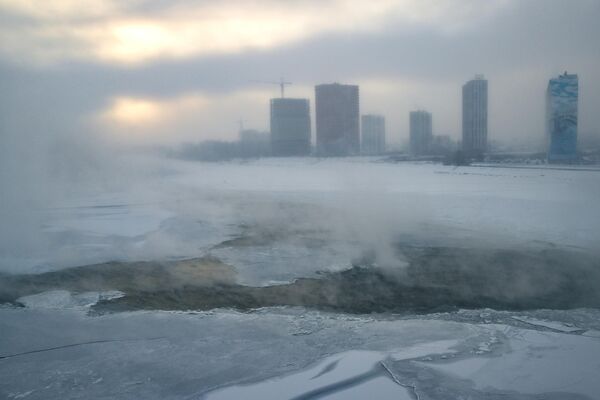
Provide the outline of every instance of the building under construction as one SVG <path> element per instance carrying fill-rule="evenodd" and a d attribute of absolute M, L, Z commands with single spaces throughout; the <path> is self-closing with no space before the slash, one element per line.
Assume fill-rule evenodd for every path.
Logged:
<path fill-rule="evenodd" d="M 306 99 L 277 98 L 271 99 L 270 110 L 271 148 L 273 156 L 302 156 L 310 154 L 311 144 L 311 125 L 309 101 Z"/>

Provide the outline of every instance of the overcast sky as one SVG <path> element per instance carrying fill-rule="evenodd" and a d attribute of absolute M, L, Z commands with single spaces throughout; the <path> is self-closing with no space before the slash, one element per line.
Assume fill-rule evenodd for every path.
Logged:
<path fill-rule="evenodd" d="M 240 118 L 244 118 L 246 127 L 269 130 L 268 99 L 279 95 L 278 86 L 255 82 L 277 80 L 282 76 L 294 83 L 287 90 L 288 97 L 307 97 L 314 111 L 314 85 L 333 81 L 360 85 L 361 113 L 381 113 L 387 117 L 388 142 L 400 142 L 408 137 L 408 111 L 419 108 L 433 112 L 434 133 L 460 137 L 461 84 L 481 72 L 489 80 L 490 106 L 489 139 L 542 138 L 544 126 L 544 94 L 548 79 L 566 70 L 580 75 L 580 133 L 599 133 L 600 115 L 600 1 L 596 0 L 372 0 L 366 1 L 334 0 L 240 1 L 188 0 L 0 0 L 0 128 L 5 138 L 4 147 L 19 141 L 51 141 L 55 137 L 96 135 L 123 143 L 166 144 L 207 139 L 235 139 Z"/>

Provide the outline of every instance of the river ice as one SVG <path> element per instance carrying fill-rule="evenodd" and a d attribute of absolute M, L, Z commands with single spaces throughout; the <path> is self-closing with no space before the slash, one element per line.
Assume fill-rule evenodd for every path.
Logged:
<path fill-rule="evenodd" d="M 119 399 L 356 398 L 439 399 L 592 399 L 600 397 L 600 313 L 596 310 L 538 310 L 519 312 L 472 310 L 424 315 L 349 315 L 311 311 L 300 308 L 272 308 L 243 313 L 228 310 L 176 312 L 150 311 L 88 316 L 86 308 L 102 297 L 120 294 L 51 292 L 20 299 L 27 307 L 0 306 L 0 397 L 10 399 L 114 398 Z M 242 284 L 265 285 L 347 268 L 366 251 L 374 252 L 378 264 L 402 266 L 402 260 L 392 258 L 391 243 L 464 247 L 479 246 L 542 248 L 561 247 L 594 253 L 600 246 L 600 171 L 441 166 L 432 164 L 390 164 L 371 159 L 277 159 L 212 164 L 164 160 L 133 188 L 125 185 L 110 188 L 85 186 L 33 212 L 31 239 L 0 256 L 0 271 L 16 273 L 36 272 L 114 260 L 167 260 L 212 255 L 234 266 Z"/>
<path fill-rule="evenodd" d="M 42 271 L 114 260 L 153 260 L 191 258 L 211 254 L 230 262 L 239 269 L 241 283 L 257 284 L 288 280 L 320 270 L 338 270 L 345 267 L 366 249 L 374 249 L 385 263 L 391 240 L 415 245 L 472 246 L 555 246 L 596 251 L 600 246 L 600 171 L 445 166 L 437 164 L 393 164 L 367 158 L 351 159 L 268 159 L 245 162 L 217 163 L 198 163 L 169 160 L 146 161 L 148 172 L 131 184 L 126 181 L 111 186 L 84 184 L 55 197 L 42 208 L 18 211 L 36 217 L 27 219 L 27 231 L 14 237 L 19 240 L 0 256 L 0 271 L 19 272 Z M 251 246 L 215 247 L 224 241 L 245 234 L 262 234 L 273 240 L 255 243 Z"/>
<path fill-rule="evenodd" d="M 249 314 L 224 310 L 209 312 L 133 312 L 91 317 L 80 309 L 21 308 L 0 308 L 0 393 L 3 398 L 56 399 L 71 398 L 222 399 L 363 398 L 361 392 L 379 398 L 416 398 L 415 393 L 422 399 L 473 398 L 533 399 L 542 398 L 595 399 L 600 391 L 600 383 L 596 378 L 600 370 L 600 338 L 522 325 L 505 313 L 487 310 L 485 324 L 474 311 L 424 316 L 354 316 L 316 312 L 293 308 L 262 309 Z M 580 330 L 598 329 L 599 311 L 575 310 Z M 556 312 L 556 318 L 569 318 L 569 313 Z M 536 318 L 536 311 L 521 315 Z"/>

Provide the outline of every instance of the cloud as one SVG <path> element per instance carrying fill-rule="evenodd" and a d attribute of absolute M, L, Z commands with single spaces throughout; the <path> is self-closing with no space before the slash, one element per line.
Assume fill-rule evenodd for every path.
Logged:
<path fill-rule="evenodd" d="M 191 92 L 178 96 L 162 98 L 117 96 L 107 103 L 106 108 L 95 114 L 91 115 L 90 122 L 100 134 L 110 136 L 113 141 L 129 144 L 167 143 L 172 144 L 184 141 L 197 141 L 217 136 L 220 139 L 230 140 L 237 139 L 238 118 L 242 118 L 248 126 L 266 129 L 263 121 L 268 118 L 266 105 L 271 94 L 270 90 L 257 88 L 222 95 L 214 94 L 210 95 L 200 92 Z"/>
<path fill-rule="evenodd" d="M 9 23 L 0 32 L 4 38 L 0 50 L 6 59 L 28 64 L 50 65 L 71 60 L 97 61 L 111 64 L 138 65 L 162 59 L 182 59 L 207 55 L 239 53 L 250 50 L 270 49 L 312 38 L 327 33 L 379 32 L 393 26 L 424 26 L 437 31 L 449 33 L 462 29 L 472 23 L 481 21 L 509 4 L 509 0 L 491 0 L 487 2 L 447 0 L 443 2 L 428 0 L 378 0 L 367 2 L 347 0 L 278 2 L 271 0 L 252 2 L 238 0 L 222 2 L 187 2 L 137 1 L 131 2 L 58 0 L 40 3 L 30 0 L 15 2 L 0 0 L 0 12 L 10 16 L 2 18 Z"/>
<path fill-rule="evenodd" d="M 484 73 L 490 81 L 490 139 L 500 139 L 543 135 L 543 92 L 548 79 L 566 69 L 581 74 L 580 131 L 593 132 L 600 123 L 600 116 L 592 111 L 600 104 L 600 77 L 597 66 L 600 62 L 594 37 L 600 36 L 600 2 L 583 0 L 575 4 L 562 1 L 382 1 L 355 6 L 350 1 L 220 2 L 176 0 L 160 1 L 103 2 L 99 7 L 77 2 L 42 4 L 37 12 L 32 10 L 34 2 L 0 2 L 2 42 L 0 53 L 0 80 L 2 92 L 0 115 L 3 129 L 26 138 L 27 133 L 51 135 L 66 131 L 77 135 L 93 131 L 109 137 L 172 141 L 235 138 L 237 118 L 246 118 L 248 126 L 268 130 L 268 99 L 278 95 L 277 87 L 252 83 L 257 80 L 277 80 L 281 75 L 294 82 L 288 92 L 290 96 L 310 98 L 313 111 L 314 84 L 334 81 L 361 84 L 361 110 L 386 114 L 390 142 L 398 142 L 406 138 L 408 111 L 419 106 L 433 112 L 435 132 L 460 136 L 460 85 L 476 73 Z M 209 35 L 201 40 L 194 39 L 204 19 L 218 22 L 235 21 L 237 14 L 248 21 L 285 21 L 294 32 L 294 22 L 306 27 L 297 39 L 270 33 L 268 40 L 283 40 L 279 43 L 201 52 L 198 46 L 208 49 Z M 133 115 L 134 108 L 154 107 L 153 117 L 142 123 L 127 122 L 123 114 Z M 191 98 L 207 101 L 202 105 L 183 107 Z M 185 39 L 187 21 L 191 24 L 190 39 Z M 113 118 L 97 119 L 111 110 Z M 121 34 L 131 39 L 115 40 Z M 129 27 L 119 34 L 118 28 Z"/>

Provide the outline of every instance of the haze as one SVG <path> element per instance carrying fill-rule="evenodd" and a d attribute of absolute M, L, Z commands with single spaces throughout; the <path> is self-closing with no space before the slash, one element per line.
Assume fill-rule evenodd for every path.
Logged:
<path fill-rule="evenodd" d="M 278 87 L 256 81 L 273 81 L 283 76 L 294 83 L 288 89 L 289 96 L 310 98 L 314 108 L 314 84 L 335 81 L 360 85 L 361 113 L 380 113 L 387 117 L 388 143 L 399 144 L 408 138 L 408 111 L 422 107 L 433 113 L 434 132 L 460 138 L 460 85 L 480 72 L 490 81 L 490 141 L 541 141 L 544 133 L 544 92 L 549 78 L 566 70 L 580 74 L 580 135 L 596 135 L 600 117 L 595 111 L 600 104 L 600 51 L 594 38 L 600 37 L 600 2 L 593 0 L 563 1 L 548 0 L 434 1 L 373 1 L 366 3 L 347 1 L 159 1 L 83 1 L 59 0 L 48 2 L 1 0 L 0 5 L 0 77 L 2 96 L 0 111 L 3 153 L 11 142 L 53 141 L 56 137 L 91 137 L 137 145 L 165 144 L 212 139 L 230 140 L 237 138 L 238 119 L 244 119 L 246 127 L 268 131 L 269 124 L 268 98 L 278 97 Z"/>
<path fill-rule="evenodd" d="M 599 399 L 600 389 L 600 0 L 0 0 L 0 398 L 36 400 L 69 399 L 365 399 Z M 278 82 L 288 81 L 283 99 Z"/>

